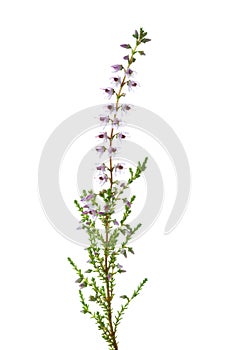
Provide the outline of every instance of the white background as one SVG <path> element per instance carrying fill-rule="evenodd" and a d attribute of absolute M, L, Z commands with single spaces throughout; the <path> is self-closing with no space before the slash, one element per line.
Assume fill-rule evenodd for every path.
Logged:
<path fill-rule="evenodd" d="M 229 206 L 230 190 L 229 151 L 230 147 L 229 134 L 230 53 L 229 44 L 230 22 L 229 4 L 228 0 L 160 1 L 89 1 L 59 0 L 22 1 L 1 1 L 0 12 L 1 54 L 0 94 L 1 136 L 1 244 L 0 250 L 1 282 L 1 332 L 0 347 L 5 350 L 76 349 L 107 349 L 106 344 L 100 339 L 93 321 L 80 313 L 74 274 L 65 257 L 70 256 L 80 263 L 86 261 L 85 251 L 61 237 L 49 224 L 41 208 L 37 191 L 37 172 L 40 154 L 46 140 L 59 123 L 81 109 L 104 102 L 100 88 L 106 86 L 110 75 L 110 65 L 117 63 L 124 51 L 118 45 L 127 42 L 134 29 L 143 26 L 153 40 L 146 47 L 147 56 L 140 59 L 136 67 L 141 88 L 131 96 L 129 101 L 149 109 L 164 118 L 174 129 L 183 143 L 189 158 L 192 175 L 192 191 L 188 209 L 182 221 L 173 233 L 165 237 L 162 232 L 163 225 L 157 225 L 147 234 L 133 244 L 136 254 L 127 261 L 126 266 L 128 271 L 124 283 L 124 292 L 131 292 L 141 278 L 147 276 L 149 281 L 142 294 L 131 306 L 124 319 L 119 334 L 120 350 L 130 349 L 229 350 L 230 346 L 229 330 L 230 326 L 230 253 Z"/>

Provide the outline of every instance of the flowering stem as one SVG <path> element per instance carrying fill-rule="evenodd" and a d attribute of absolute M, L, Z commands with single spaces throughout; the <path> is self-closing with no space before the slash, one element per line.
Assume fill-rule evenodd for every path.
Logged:
<path fill-rule="evenodd" d="M 113 327 L 112 314 L 112 300 L 113 296 L 112 294 L 112 290 L 110 290 L 109 280 L 108 275 L 109 277 L 108 259 L 109 253 L 108 247 L 109 241 L 109 215 L 106 216 L 105 231 L 106 236 L 105 238 L 105 242 L 104 257 L 105 265 L 106 287 L 107 298 L 108 310 L 108 318 L 110 329 L 110 333 L 113 342 L 114 350 L 118 350 L 118 346 L 116 340 L 116 334 L 117 326 L 115 326 L 115 331 Z M 132 51 L 131 56 L 128 62 L 127 68 L 124 71 L 124 75 L 119 89 L 116 94 L 116 98 L 115 111 L 114 118 L 116 118 L 119 107 L 119 99 L 123 96 L 122 91 L 126 83 L 126 73 L 134 60 L 134 56 L 136 53 L 137 48 L 140 43 L 137 39 L 136 44 Z M 111 194 L 113 189 L 113 169 L 114 171 L 112 157 L 110 155 L 109 160 L 110 186 Z M 112 126 L 109 139 L 110 148 L 113 146 L 113 142 L 114 130 Z"/>
<path fill-rule="evenodd" d="M 102 172 L 99 178 L 102 181 L 109 181 L 109 186 L 98 193 L 93 193 L 93 190 L 83 190 L 83 194 L 81 197 L 81 204 L 76 200 L 74 201 L 82 217 L 81 224 L 81 228 L 87 231 L 90 243 L 87 249 L 89 257 L 88 263 L 92 266 L 83 273 L 73 261 L 69 257 L 68 259 L 78 276 L 76 283 L 79 283 L 79 295 L 83 313 L 88 314 L 95 320 L 103 337 L 109 345 L 109 350 L 118 350 L 117 333 L 118 326 L 129 304 L 139 293 L 147 280 L 146 278 L 141 282 L 131 297 L 124 295 L 119 297 L 126 300 L 115 315 L 113 309 L 112 302 L 115 295 L 114 291 L 115 285 L 115 275 L 126 272 L 117 260 L 118 256 L 122 255 L 127 258 L 127 252 L 134 254 L 133 249 L 127 245 L 141 224 L 133 228 L 125 222 L 131 212 L 130 208 L 135 198 L 133 195 L 130 199 L 122 198 L 122 195 L 132 182 L 139 177 L 146 167 L 147 157 L 142 164 L 139 161 L 135 172 L 130 168 L 130 176 L 127 183 L 121 183 L 119 188 L 119 181 L 113 181 L 117 170 L 124 169 L 120 163 L 113 165 L 113 154 L 117 150 L 113 145 L 113 140 L 116 138 L 122 139 L 126 136 L 119 132 L 114 132 L 115 126 L 119 126 L 119 109 L 126 111 L 131 108 L 127 105 L 119 105 L 120 98 L 126 96 L 122 89 L 126 86 L 130 88 L 137 86 L 137 83 L 129 79 L 133 72 L 130 68 L 131 64 L 135 61 L 135 54 L 145 55 L 144 51 L 138 51 L 137 48 L 141 44 L 151 40 L 146 38 L 147 33 L 141 27 L 139 32 L 135 31 L 133 36 L 136 40 L 134 48 L 127 44 L 120 45 L 126 49 L 131 49 L 131 54 L 124 57 L 128 61 L 126 69 L 122 64 L 112 66 L 116 72 L 123 70 L 124 76 L 118 77 L 114 77 L 114 82 L 120 84 L 117 93 L 112 87 L 103 89 L 110 99 L 113 94 L 116 98 L 114 105 L 107 107 L 113 111 L 113 116 L 101 116 L 100 119 L 105 125 L 111 122 L 110 136 L 106 132 L 102 132 L 97 136 L 109 142 L 109 148 L 103 145 L 97 146 L 95 150 L 101 154 L 107 151 L 109 152 L 109 165 L 102 164 L 96 168 Z M 114 218 L 116 203 L 121 199 L 125 202 L 125 208 L 120 223 Z M 83 288 L 89 288 L 92 294 L 89 297 L 89 301 L 95 303 L 99 310 L 93 312 L 88 304 L 82 291 Z M 104 226 L 104 232 L 100 234 L 100 229 L 95 225 L 98 217 Z M 115 248 L 120 234 L 124 234 L 124 238 L 120 248 Z M 104 210 L 97 198 L 103 199 L 104 203 Z"/>

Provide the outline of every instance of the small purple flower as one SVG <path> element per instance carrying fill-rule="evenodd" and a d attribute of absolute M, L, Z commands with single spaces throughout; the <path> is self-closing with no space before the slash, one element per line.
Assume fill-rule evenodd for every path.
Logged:
<path fill-rule="evenodd" d="M 121 85 L 121 78 L 119 77 L 112 77 L 111 79 L 112 85 L 113 83 L 116 87 L 120 85 Z"/>
<path fill-rule="evenodd" d="M 114 166 L 115 172 L 120 171 L 124 169 L 124 166 L 120 163 L 118 163 Z"/>
<path fill-rule="evenodd" d="M 125 72 L 128 77 L 130 77 L 133 73 L 133 69 L 132 71 L 129 67 Z"/>
<path fill-rule="evenodd" d="M 127 104 L 122 104 L 121 108 L 123 112 L 124 111 L 125 112 L 130 110 L 132 108 Z"/>
<path fill-rule="evenodd" d="M 127 200 L 126 202 L 126 206 L 130 208 L 131 207 L 131 203 Z"/>
<path fill-rule="evenodd" d="M 96 149 L 96 151 L 100 153 L 100 157 L 106 150 L 106 147 L 104 146 L 97 146 Z"/>
<path fill-rule="evenodd" d="M 107 125 L 108 124 L 110 119 L 109 120 L 109 116 L 100 116 L 99 120 L 103 123 L 101 124 Z"/>
<path fill-rule="evenodd" d="M 125 135 L 121 132 L 117 134 L 117 137 L 120 141 L 126 138 L 126 135 Z"/>
<path fill-rule="evenodd" d="M 112 120 L 112 125 L 115 126 L 119 126 L 121 122 L 121 120 L 116 117 Z"/>
<path fill-rule="evenodd" d="M 134 81 L 130 80 L 127 82 L 127 86 L 129 87 L 129 90 L 131 90 L 139 85 L 138 84 L 138 83 Z"/>
<path fill-rule="evenodd" d="M 114 225 L 119 226 L 119 224 L 117 220 L 116 219 L 113 221 Z"/>
<path fill-rule="evenodd" d="M 96 167 L 97 170 L 104 172 L 106 169 L 106 167 L 104 163 Z"/>
<path fill-rule="evenodd" d="M 105 173 L 105 175 L 102 176 L 102 174 L 99 178 L 99 179 L 102 185 L 108 181 L 108 177 Z"/>
<path fill-rule="evenodd" d="M 97 215 L 97 211 L 95 209 L 91 209 L 89 212 L 89 214 L 93 216 L 94 219 Z"/>
<path fill-rule="evenodd" d="M 107 276 L 107 279 L 110 280 L 111 280 L 112 275 L 111 274 L 110 272 Z"/>
<path fill-rule="evenodd" d="M 114 89 L 109 87 L 110 88 L 105 88 L 101 90 L 105 90 L 104 91 L 109 99 L 110 99 L 115 92 L 115 90 Z"/>
<path fill-rule="evenodd" d="M 129 55 L 127 55 L 122 58 L 125 60 L 129 60 Z"/>
<path fill-rule="evenodd" d="M 98 135 L 97 136 L 98 138 L 103 139 L 106 141 L 107 141 L 108 137 L 107 132 L 102 132 Z"/>
<path fill-rule="evenodd" d="M 117 72 L 122 70 L 123 68 L 123 66 L 119 64 L 115 64 L 117 65 L 110 66 L 114 69 L 114 72 Z"/>
<path fill-rule="evenodd" d="M 120 46 L 123 48 L 124 48 L 128 49 L 132 47 L 128 44 L 121 44 Z"/>
<path fill-rule="evenodd" d="M 117 266 L 120 270 L 121 269 L 124 267 L 118 263 Z"/>
<path fill-rule="evenodd" d="M 111 112 L 113 112 L 115 109 L 115 105 L 113 104 L 109 104 L 108 106 L 107 104 L 107 109 Z"/>
<path fill-rule="evenodd" d="M 117 148 L 115 147 L 110 146 L 108 149 L 108 152 L 111 156 L 111 154 L 116 152 L 117 150 Z"/>

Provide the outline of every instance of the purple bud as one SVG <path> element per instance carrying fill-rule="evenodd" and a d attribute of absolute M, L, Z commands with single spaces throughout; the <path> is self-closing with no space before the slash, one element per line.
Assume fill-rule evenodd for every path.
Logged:
<path fill-rule="evenodd" d="M 119 226 L 119 224 L 117 220 L 116 219 L 113 221 L 114 225 Z"/>
<path fill-rule="evenodd" d="M 131 204 L 128 200 L 126 203 L 126 207 L 127 205 L 130 209 L 131 205 Z"/>
<path fill-rule="evenodd" d="M 108 212 L 110 208 L 109 205 L 105 205 L 104 208 L 105 212 Z"/>
<path fill-rule="evenodd" d="M 81 201 L 88 201 L 92 199 L 93 197 L 94 199 L 94 194 L 91 194 L 87 195 L 88 196 L 82 198 Z"/>
<path fill-rule="evenodd" d="M 84 282 L 79 285 L 80 289 L 84 288 L 88 285 L 86 284 L 88 283 Z"/>
<path fill-rule="evenodd" d="M 122 58 L 125 60 L 129 60 L 129 55 L 127 55 Z"/>
<path fill-rule="evenodd" d="M 110 280 L 111 280 L 111 276 L 112 276 L 110 272 L 107 276 L 107 279 Z"/>
<path fill-rule="evenodd" d="M 117 65 L 110 66 L 114 69 L 114 72 L 117 72 L 123 69 L 123 66 L 119 64 L 115 64 Z"/>
<path fill-rule="evenodd" d="M 128 44 L 121 44 L 120 46 L 123 48 L 124 48 L 128 49 L 132 47 Z"/>

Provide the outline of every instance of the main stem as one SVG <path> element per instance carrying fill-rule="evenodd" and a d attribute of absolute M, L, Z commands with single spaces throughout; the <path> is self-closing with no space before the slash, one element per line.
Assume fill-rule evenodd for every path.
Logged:
<path fill-rule="evenodd" d="M 116 332 L 113 327 L 112 310 L 112 304 L 111 302 L 113 297 L 112 293 L 112 289 L 110 289 L 109 280 L 109 269 L 108 265 L 109 247 L 109 240 L 110 222 L 109 217 L 110 219 L 109 213 L 106 217 L 105 232 L 106 235 L 105 240 L 104 258 L 105 266 L 106 288 L 106 297 L 108 308 L 108 319 L 110 331 L 110 335 L 113 343 L 114 350 L 118 350 L 118 345 L 116 339 Z M 126 74 L 124 74 L 118 93 L 116 93 L 116 107 L 114 116 L 115 118 L 119 108 L 119 100 L 122 96 L 122 90 L 126 83 Z M 109 161 L 110 183 L 111 195 L 113 188 L 113 166 L 112 157 L 110 155 Z M 127 70 L 133 62 L 133 57 L 136 52 L 137 46 L 140 44 L 137 42 L 135 47 L 132 51 L 132 53 L 128 63 Z M 110 141 L 110 148 L 112 145 L 114 134 L 114 130 L 112 126 L 109 139 Z"/>

